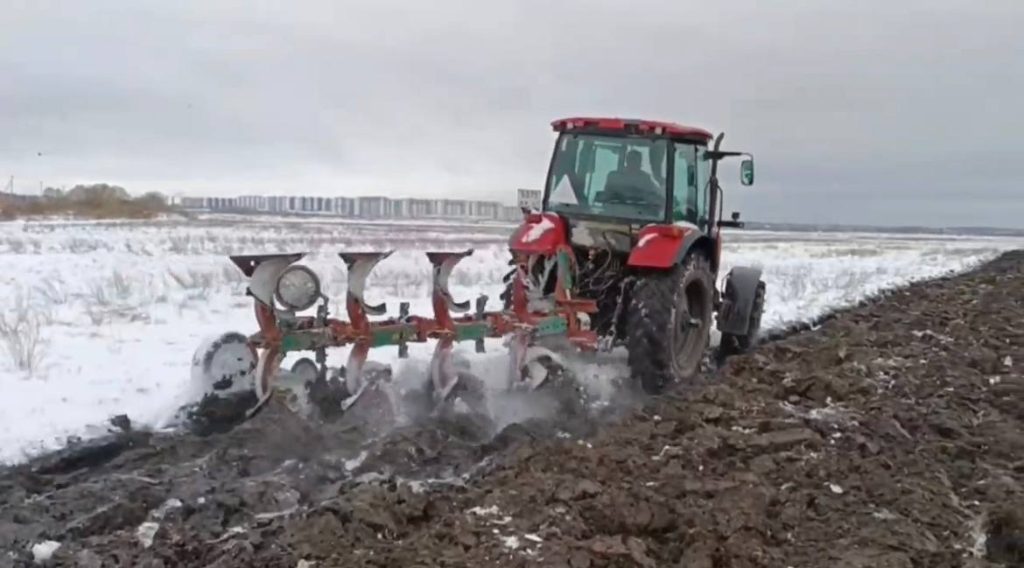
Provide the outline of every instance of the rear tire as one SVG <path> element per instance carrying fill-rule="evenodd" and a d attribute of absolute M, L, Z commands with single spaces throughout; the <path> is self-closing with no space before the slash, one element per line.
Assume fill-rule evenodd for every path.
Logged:
<path fill-rule="evenodd" d="M 626 315 L 628 361 L 632 375 L 638 379 L 643 390 L 649 394 L 659 394 L 672 383 L 689 381 L 698 373 L 709 343 L 713 309 L 714 279 L 708 259 L 702 253 L 694 252 L 688 256 L 682 264 L 662 272 L 652 272 L 639 276 L 633 289 Z"/>

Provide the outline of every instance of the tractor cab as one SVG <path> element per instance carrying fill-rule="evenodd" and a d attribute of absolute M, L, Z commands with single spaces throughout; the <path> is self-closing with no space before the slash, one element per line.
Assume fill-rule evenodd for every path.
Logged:
<path fill-rule="evenodd" d="M 555 121 L 552 126 L 559 132 L 545 186 L 542 209 L 572 219 L 598 221 L 638 228 L 643 225 L 685 222 L 706 230 L 709 220 L 711 162 L 705 154 L 712 135 L 705 130 L 661 122 L 574 118 Z"/>
<path fill-rule="evenodd" d="M 542 212 L 555 214 L 566 221 L 569 240 L 576 246 L 603 245 L 626 254 L 642 239 L 641 231 L 655 227 L 682 227 L 694 234 L 712 235 L 717 226 L 739 226 L 736 214 L 731 222 L 715 218 L 721 202 L 716 176 L 718 162 L 722 157 L 750 154 L 718 151 L 721 135 L 716 140 L 708 130 L 665 122 L 603 118 L 570 118 L 553 121 L 552 127 L 558 133 L 542 198 Z M 753 184 L 753 161 L 747 158 L 742 165 L 741 184 Z"/>

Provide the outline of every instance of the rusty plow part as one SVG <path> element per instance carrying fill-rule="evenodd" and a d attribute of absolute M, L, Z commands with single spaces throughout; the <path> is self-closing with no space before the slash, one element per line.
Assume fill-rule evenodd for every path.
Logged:
<path fill-rule="evenodd" d="M 460 302 L 455 301 L 449 288 L 450 275 L 455 266 L 465 258 L 472 255 L 473 249 L 460 252 L 427 252 L 426 255 L 432 266 L 432 276 L 431 295 L 434 314 L 435 330 L 432 335 L 438 339 L 430 365 L 430 380 L 436 406 L 449 401 L 459 382 L 459 376 L 452 362 L 452 351 L 455 340 L 459 338 L 459 329 L 453 320 L 452 313 L 464 313 L 470 310 L 470 301 Z M 477 301 L 477 319 L 483 323 L 486 296 Z M 473 338 L 478 352 L 483 352 L 483 334 Z"/>
<path fill-rule="evenodd" d="M 442 413 L 457 399 L 462 399 L 471 410 L 478 413 L 486 413 L 481 381 L 470 373 L 469 368 L 461 368 L 455 364 L 453 349 L 455 341 L 474 341 L 476 353 L 484 353 L 484 338 L 494 334 L 494 322 L 489 322 L 486 310 L 487 296 L 481 296 L 476 299 L 474 314 L 463 317 L 458 323 L 453 319 L 452 313 L 467 313 L 473 305 L 470 301 L 459 302 L 454 299 L 449 288 L 449 279 L 452 271 L 458 263 L 473 253 L 472 249 L 459 252 L 426 252 L 432 267 L 432 280 L 431 293 L 437 342 L 430 365 L 430 390 L 433 400 L 433 416 Z"/>
<path fill-rule="evenodd" d="M 448 312 L 461 313 L 469 311 L 471 305 L 469 301 L 458 302 L 454 300 L 448 287 L 450 275 L 455 266 L 465 258 L 473 253 L 472 248 L 462 252 L 427 252 L 426 254 L 433 268 L 432 273 L 432 297 L 435 302 L 443 301 Z"/>
<path fill-rule="evenodd" d="M 437 343 L 431 362 L 429 390 L 432 405 L 430 415 L 436 418 L 448 412 L 457 401 L 461 400 L 471 412 L 480 415 L 489 415 L 482 381 L 471 372 L 468 361 L 462 360 L 463 365 L 456 361 L 451 340 L 443 339 Z"/>
<path fill-rule="evenodd" d="M 444 338 L 437 342 L 430 364 L 430 379 L 435 408 L 450 401 L 451 395 L 458 385 L 459 376 L 453 364 L 452 343 L 451 338 Z"/>
<path fill-rule="evenodd" d="M 257 402 L 246 414 L 247 418 L 252 418 L 263 408 L 274 392 L 273 383 L 283 356 L 279 347 L 275 346 L 260 350 L 257 363 L 254 384 Z"/>
<path fill-rule="evenodd" d="M 367 278 L 378 263 L 391 255 L 393 251 L 383 252 L 361 252 L 339 253 L 348 270 L 348 280 L 347 303 L 350 318 L 357 319 L 361 315 L 365 323 L 365 316 L 380 316 L 386 314 L 387 308 L 386 303 L 375 305 L 369 305 L 365 302 L 364 293 Z M 354 311 L 353 302 L 358 306 L 359 310 Z"/>
<path fill-rule="evenodd" d="M 379 375 L 375 373 L 364 374 L 370 347 L 363 341 L 353 346 L 348 358 L 345 368 L 345 387 L 350 396 L 341 402 L 342 410 L 346 411 L 357 403 L 368 389 L 374 387 Z"/>
<path fill-rule="evenodd" d="M 228 258 L 250 279 L 247 292 L 259 301 L 270 307 L 274 306 L 274 291 L 279 277 L 289 266 L 305 257 L 307 253 L 302 252 L 298 253 L 271 254 L 261 255 L 235 255 Z"/>
<path fill-rule="evenodd" d="M 524 331 L 511 336 L 509 343 L 508 383 L 510 389 L 517 390 L 536 391 L 548 385 L 551 380 L 563 374 L 566 368 L 565 364 L 556 352 L 550 349 L 534 344 L 528 332 Z"/>

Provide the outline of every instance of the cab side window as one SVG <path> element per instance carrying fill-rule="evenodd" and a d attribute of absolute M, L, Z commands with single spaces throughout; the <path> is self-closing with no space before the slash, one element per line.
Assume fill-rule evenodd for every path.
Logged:
<path fill-rule="evenodd" d="M 700 217 L 700 199 L 697 182 L 699 176 L 697 169 L 696 150 L 694 146 L 683 144 L 675 144 L 673 152 L 673 213 L 672 217 L 674 221 L 687 221 L 697 225 Z"/>

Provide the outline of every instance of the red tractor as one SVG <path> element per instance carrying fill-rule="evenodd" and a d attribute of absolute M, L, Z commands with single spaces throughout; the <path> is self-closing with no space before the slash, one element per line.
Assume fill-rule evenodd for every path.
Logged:
<path fill-rule="evenodd" d="M 709 344 L 712 316 L 716 311 L 723 354 L 747 350 L 756 340 L 764 304 L 765 287 L 759 267 L 733 267 L 721 292 L 716 287 L 721 251 L 721 228 L 741 226 L 737 212 L 730 221 L 721 220 L 722 192 L 717 176 L 719 161 L 726 157 L 748 156 L 741 164 L 741 184 L 753 184 L 753 161 L 749 154 L 719 150 L 722 134 L 715 139 L 705 130 L 671 123 L 611 118 L 567 118 L 552 123 L 558 134 L 539 211 L 531 212 L 509 240 L 514 265 L 503 297 L 506 307 L 515 308 L 517 302 L 528 302 L 527 311 L 560 310 L 568 321 L 569 334 L 588 344 L 593 332 L 601 345 L 625 345 L 631 371 L 647 393 L 660 393 L 669 383 L 688 380 L 697 372 Z M 588 300 L 594 303 L 587 311 L 588 326 L 577 315 Z"/>
<path fill-rule="evenodd" d="M 193 378 L 213 393 L 237 390 L 254 391 L 259 400 L 250 415 L 270 397 L 285 354 L 311 351 L 316 359 L 302 358 L 291 368 L 291 376 L 300 376 L 308 393 L 328 393 L 318 397 L 332 411 L 345 412 L 359 401 L 390 401 L 381 389 L 390 372 L 366 365 L 370 348 L 395 344 L 403 357 L 409 342 L 437 341 L 426 387 L 438 409 L 459 398 L 474 406 L 482 403 L 473 376 L 453 359 L 453 344 L 472 340 L 481 352 L 485 338 L 505 337 L 511 340 L 509 387 L 534 390 L 553 382 L 551 342 L 588 352 L 625 345 L 632 374 L 647 393 L 659 393 L 672 382 L 685 381 L 696 375 L 709 346 L 712 318 L 716 311 L 724 354 L 746 349 L 754 343 L 759 330 L 765 291 L 760 268 L 733 267 L 720 291 L 716 288 L 723 228 L 741 226 L 736 212 L 728 222 L 721 219 L 722 192 L 717 175 L 720 160 L 741 155 L 741 184 L 753 184 L 753 161 L 749 154 L 719 150 L 721 139 L 702 129 L 670 123 L 609 118 L 569 118 L 553 122 L 557 137 L 539 211 L 529 211 L 509 240 L 513 269 L 508 276 L 501 311 L 486 311 L 487 297 L 457 303 L 448 291 L 448 278 L 457 263 L 473 251 L 426 253 L 433 268 L 432 317 L 411 314 L 403 301 L 397 317 L 386 318 L 387 306 L 366 304 L 363 294 L 368 273 L 391 251 L 339 254 L 349 271 L 344 320 L 331 317 L 330 304 L 314 271 L 297 263 L 306 253 L 234 256 L 230 258 L 248 278 L 259 330 L 253 334 L 228 333 L 200 347 L 193 360 Z M 345 368 L 326 368 L 326 349 L 351 347 Z M 315 308 L 315 316 L 298 314 Z"/>

